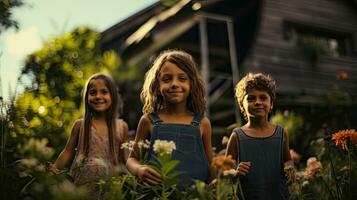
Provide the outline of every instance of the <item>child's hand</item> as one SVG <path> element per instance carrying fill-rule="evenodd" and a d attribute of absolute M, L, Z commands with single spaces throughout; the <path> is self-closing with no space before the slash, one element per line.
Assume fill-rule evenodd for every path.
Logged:
<path fill-rule="evenodd" d="M 57 174 L 61 171 L 55 166 L 55 164 L 48 162 L 46 164 L 46 169 L 47 173 L 51 176 L 55 174 Z"/>
<path fill-rule="evenodd" d="M 157 185 L 161 183 L 161 177 L 159 173 L 155 170 L 148 166 L 144 165 L 143 166 L 139 168 L 137 172 L 137 176 L 145 183 L 149 184 L 150 185 Z"/>
<path fill-rule="evenodd" d="M 288 160 L 290 161 L 286 161 L 284 164 L 284 168 L 285 176 L 287 177 L 287 181 L 289 182 L 293 182 L 295 179 L 295 177 L 296 171 L 292 160 Z"/>
<path fill-rule="evenodd" d="M 240 162 L 238 165 L 238 166 L 236 170 L 237 174 L 245 176 L 245 175 L 249 173 L 249 170 L 251 166 L 251 162 Z"/>

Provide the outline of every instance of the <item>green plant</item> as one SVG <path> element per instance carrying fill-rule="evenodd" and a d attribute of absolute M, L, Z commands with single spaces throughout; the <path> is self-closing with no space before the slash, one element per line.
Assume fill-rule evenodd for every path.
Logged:
<path fill-rule="evenodd" d="M 270 118 L 271 123 L 275 124 L 279 124 L 283 126 L 287 131 L 289 135 L 289 141 L 292 147 L 293 146 L 297 146 L 299 133 L 300 129 L 301 128 L 303 124 L 303 120 L 302 116 L 298 115 L 291 111 L 285 110 L 284 112 L 278 111 Z"/>
<path fill-rule="evenodd" d="M 305 59 L 311 62 L 316 62 L 321 55 L 326 55 L 329 49 L 326 40 L 318 37 L 307 35 L 299 35 L 296 41 L 296 44 L 300 52 L 301 52 Z"/>

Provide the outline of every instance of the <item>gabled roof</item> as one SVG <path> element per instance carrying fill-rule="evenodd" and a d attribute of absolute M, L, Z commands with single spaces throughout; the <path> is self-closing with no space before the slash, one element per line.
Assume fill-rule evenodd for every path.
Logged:
<path fill-rule="evenodd" d="M 154 52 L 172 42 L 174 39 L 190 30 L 198 23 L 204 12 L 207 12 L 229 17 L 236 23 L 245 23 L 243 26 L 239 24 L 240 28 L 235 27 L 239 32 L 240 37 L 237 40 L 237 49 L 243 44 L 242 50 L 240 52 L 243 56 L 248 49 L 255 34 L 256 24 L 256 20 L 252 20 L 247 21 L 245 16 L 250 15 L 250 18 L 256 18 L 259 1 L 253 0 L 212 0 L 198 1 L 182 0 L 171 7 L 167 7 L 159 2 L 148 7 L 110 28 L 102 33 L 102 46 L 103 50 L 114 49 L 125 60 L 134 56 L 137 60 L 143 57 L 151 55 Z M 143 54 L 141 56 L 137 54 Z M 190 37 L 192 38 L 192 33 Z"/>

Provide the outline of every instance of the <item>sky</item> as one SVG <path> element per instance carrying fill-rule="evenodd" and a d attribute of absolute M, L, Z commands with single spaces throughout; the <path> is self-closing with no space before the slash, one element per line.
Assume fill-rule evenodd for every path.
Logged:
<path fill-rule="evenodd" d="M 24 0 L 25 5 L 14 9 L 13 15 L 14 19 L 18 21 L 20 27 L 18 31 L 11 29 L 5 31 L 0 34 L 0 74 L 1 78 L 0 89 L 0 94 L 7 102 L 10 92 L 15 92 L 18 78 L 25 60 L 26 56 L 41 48 L 44 42 L 54 36 L 58 36 L 62 34 L 70 31 L 79 26 L 88 26 L 98 31 L 103 31 L 128 17 L 129 16 L 152 4 L 158 0 Z M 21 87 L 17 87 L 17 93 L 21 92 Z"/>

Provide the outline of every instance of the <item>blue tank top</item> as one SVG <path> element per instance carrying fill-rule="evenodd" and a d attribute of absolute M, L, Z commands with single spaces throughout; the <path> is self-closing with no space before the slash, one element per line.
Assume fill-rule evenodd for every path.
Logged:
<path fill-rule="evenodd" d="M 243 192 L 246 200 L 281 200 L 288 199 L 289 196 L 284 173 L 283 150 L 283 137 L 284 131 L 282 127 L 277 125 L 273 135 L 265 138 L 260 138 L 248 136 L 242 129 L 238 128 L 234 130 L 238 137 L 238 155 L 237 162 L 243 162 L 250 161 L 252 165 L 247 176 L 240 176 Z"/>
<path fill-rule="evenodd" d="M 156 139 L 162 140 L 166 140 L 175 142 L 176 146 L 176 150 L 173 151 L 172 155 L 172 159 L 180 161 L 178 165 L 175 170 L 182 173 L 178 178 L 181 182 L 181 185 L 192 184 L 194 180 L 198 180 L 206 182 L 208 180 L 210 172 L 208 162 L 205 153 L 201 136 L 200 129 L 201 118 L 196 115 L 190 125 L 184 124 L 163 123 L 163 122 L 156 113 L 151 113 L 150 116 L 153 124 L 154 124 L 150 140 L 150 146 L 148 156 L 148 161 L 153 160 L 153 145 Z"/>

